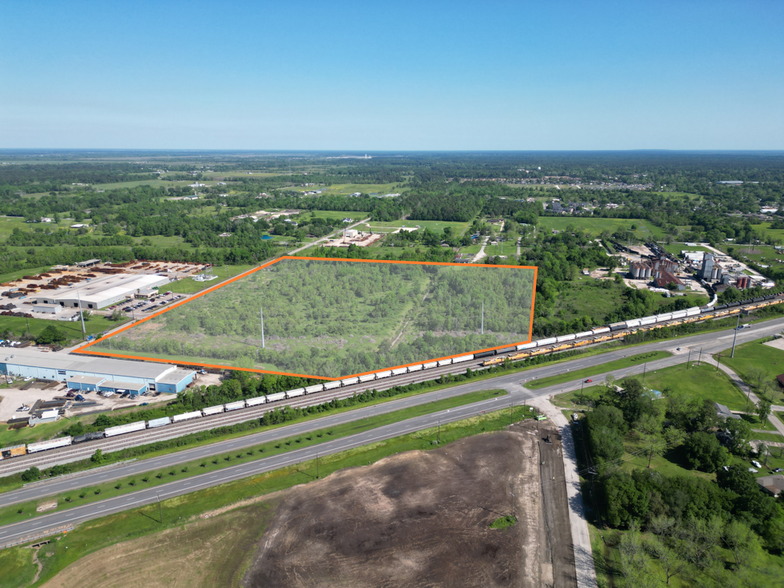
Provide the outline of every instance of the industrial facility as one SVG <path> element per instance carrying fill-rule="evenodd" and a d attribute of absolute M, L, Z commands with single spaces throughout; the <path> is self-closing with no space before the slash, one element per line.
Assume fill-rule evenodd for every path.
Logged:
<path fill-rule="evenodd" d="M 167 284 L 171 280 L 166 276 L 143 274 L 127 274 L 123 273 L 94 278 L 66 287 L 55 290 L 43 290 L 29 296 L 32 304 L 44 307 L 56 306 L 70 308 L 79 308 L 80 304 L 82 309 L 100 309 L 133 297 L 137 295 L 148 296 L 152 294 L 154 288 Z"/>
<path fill-rule="evenodd" d="M 23 377 L 30 377 L 46 380 L 65 382 L 70 388 L 87 391 L 127 393 L 133 396 L 149 392 L 180 393 L 194 380 L 195 371 L 182 369 L 172 365 L 147 362 L 141 362 L 65 354 L 45 353 L 31 349 L 8 349 L 0 354 L 0 372 L 4 375 Z"/>

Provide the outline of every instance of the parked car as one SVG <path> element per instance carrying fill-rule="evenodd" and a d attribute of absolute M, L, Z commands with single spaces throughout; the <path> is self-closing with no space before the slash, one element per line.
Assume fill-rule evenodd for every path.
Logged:
<path fill-rule="evenodd" d="M 594 381 L 591 379 L 586 379 L 584 383 L 591 383 Z"/>
<path fill-rule="evenodd" d="M 83 401 L 86 399 L 80 394 L 79 394 L 75 396 L 75 400 L 78 401 Z"/>

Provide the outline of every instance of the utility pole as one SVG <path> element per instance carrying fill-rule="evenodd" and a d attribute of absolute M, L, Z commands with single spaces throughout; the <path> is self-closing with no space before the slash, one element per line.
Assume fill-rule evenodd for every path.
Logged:
<path fill-rule="evenodd" d="M 739 313 L 737 318 L 737 322 L 734 334 L 731 354 L 731 358 L 734 358 L 734 354 L 736 343 L 738 329 L 739 327 L 740 313 Z"/>
<path fill-rule="evenodd" d="M 716 357 L 716 370 L 714 371 L 718 372 L 719 368 L 720 358 L 720 352 Z"/>
<path fill-rule="evenodd" d="M 316 461 L 317 471 L 316 477 L 318 480 L 319 476 L 319 453 L 317 453 L 317 459 Z"/>
<path fill-rule="evenodd" d="M 647 369 L 647 362 L 645 362 L 644 365 L 643 382 L 643 383 L 645 382 L 645 378 Z"/>
<path fill-rule="evenodd" d="M 583 380 L 581 381 L 580 396 L 580 402 L 582 405 L 583 401 L 583 389 L 585 381 Z"/>
<path fill-rule="evenodd" d="M 162 523 L 162 514 L 160 498 L 158 494 L 156 494 L 157 500 L 158 500 L 159 512 L 159 518 L 161 525 Z"/>
<path fill-rule="evenodd" d="M 262 348 L 265 348 L 264 324 L 263 315 L 263 308 L 260 308 L 260 314 L 261 330 Z"/>
<path fill-rule="evenodd" d="M 514 404 L 510 403 L 510 425 L 514 424 L 513 423 L 513 405 Z"/>
<path fill-rule="evenodd" d="M 481 334 L 484 334 L 484 301 L 482 301 L 481 318 Z"/>
<path fill-rule="evenodd" d="M 689 353 L 687 361 L 687 370 L 689 369 L 690 361 L 691 348 L 690 350 L 689 348 Z"/>
<path fill-rule="evenodd" d="M 440 446 L 440 419 L 438 422 L 437 445 L 438 443 Z"/>
<path fill-rule="evenodd" d="M 701 365 L 701 358 L 702 348 L 700 348 L 698 360 L 698 365 Z"/>
<path fill-rule="evenodd" d="M 27 332 L 29 338 L 30 335 L 29 322 L 29 318 L 26 318 L 27 328 Z"/>
<path fill-rule="evenodd" d="M 77 288 L 77 294 L 79 310 L 81 321 L 82 330 L 83 336 L 83 340 L 86 340 L 86 332 L 84 322 L 83 310 L 80 298 L 79 290 Z"/>

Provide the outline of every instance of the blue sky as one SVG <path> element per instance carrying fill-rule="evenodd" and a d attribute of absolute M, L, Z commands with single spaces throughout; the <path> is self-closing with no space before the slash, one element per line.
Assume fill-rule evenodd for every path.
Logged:
<path fill-rule="evenodd" d="M 20 2 L 0 0 L 0 148 L 139 148 L 393 150 L 642 149 L 784 149 L 784 2 L 745 0 L 612 1 L 466 2 L 370 2 L 240 1 Z"/>

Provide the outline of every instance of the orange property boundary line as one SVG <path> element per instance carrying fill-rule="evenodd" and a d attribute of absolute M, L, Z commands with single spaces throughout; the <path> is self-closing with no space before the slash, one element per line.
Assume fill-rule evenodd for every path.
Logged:
<path fill-rule="evenodd" d="M 75 349 L 73 353 L 129 359 L 161 363 L 206 367 L 210 368 L 252 372 L 334 381 L 416 365 L 500 349 L 515 345 L 529 343 L 532 338 L 536 286 L 538 275 L 538 268 L 533 266 L 476 264 L 468 263 L 428 262 L 385 260 L 328 258 L 289 256 L 283 256 L 251 269 L 205 290 L 188 297 L 181 301 L 155 313 L 119 329 L 108 336 L 85 344 Z M 534 270 L 534 275 L 529 328 L 528 340 L 427 360 L 336 378 L 267 370 L 193 362 L 111 353 L 110 352 L 86 350 L 93 345 L 102 342 L 142 323 L 152 319 L 200 297 L 215 291 L 283 260 L 303 260 L 366 263 L 379 263 L 446 266 L 491 268 L 530 269 Z"/>

